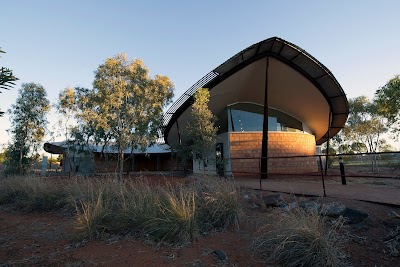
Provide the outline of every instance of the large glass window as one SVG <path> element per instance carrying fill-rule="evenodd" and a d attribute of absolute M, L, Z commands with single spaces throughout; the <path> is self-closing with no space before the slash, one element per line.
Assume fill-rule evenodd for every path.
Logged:
<path fill-rule="evenodd" d="M 263 130 L 263 117 L 264 107 L 259 105 L 250 103 L 239 103 L 226 107 L 218 117 L 217 125 L 219 126 L 219 133 L 228 132 L 236 132 L 259 131 Z M 302 123 L 298 120 L 280 111 L 270 108 L 268 112 L 269 113 L 268 122 L 268 131 L 289 131 L 294 132 L 299 131 L 303 131 Z"/>

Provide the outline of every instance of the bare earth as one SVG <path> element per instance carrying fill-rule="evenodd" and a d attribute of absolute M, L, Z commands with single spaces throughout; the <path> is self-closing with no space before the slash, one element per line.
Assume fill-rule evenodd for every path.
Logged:
<path fill-rule="evenodd" d="M 268 266 L 259 258 L 252 255 L 249 246 L 262 218 L 268 213 L 268 209 L 253 208 L 244 200 L 245 212 L 243 222 L 239 231 L 231 230 L 221 233 L 216 233 L 200 238 L 195 243 L 177 247 L 162 245 L 158 245 L 148 241 L 139 240 L 132 236 L 110 236 L 101 240 L 91 241 L 83 240 L 75 235 L 73 218 L 68 214 L 60 212 L 38 213 L 27 213 L 18 210 L 12 205 L 0 205 L 0 266 L 84 266 L 93 265 L 116 266 Z M 382 241 L 390 232 L 390 228 L 384 225 L 400 225 L 400 219 L 389 215 L 392 211 L 400 214 L 400 206 L 392 206 L 354 200 L 333 198 L 327 197 L 322 200 L 326 203 L 336 201 L 342 202 L 346 207 L 358 209 L 369 214 L 367 221 L 362 225 L 350 225 L 344 227 L 348 234 L 348 239 L 345 249 L 353 266 L 400 266 L 400 256 L 395 257 L 389 254 L 389 249 Z M 220 261 L 213 250 L 223 250 L 229 258 L 225 261 Z"/>

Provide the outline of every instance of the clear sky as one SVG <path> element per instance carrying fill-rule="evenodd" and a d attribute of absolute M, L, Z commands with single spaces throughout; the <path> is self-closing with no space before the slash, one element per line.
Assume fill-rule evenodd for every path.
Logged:
<path fill-rule="evenodd" d="M 49 100 L 54 104 L 61 89 L 70 86 L 91 87 L 95 69 L 107 58 L 125 51 L 129 58 L 141 58 L 151 70 L 151 75 L 160 74 L 169 76 L 176 86 L 175 99 L 207 73 L 241 50 L 255 43 L 274 36 L 278 36 L 303 48 L 330 69 L 341 85 L 349 98 L 364 95 L 372 97 L 375 91 L 400 71 L 400 0 L 372 1 L 366 0 L 304 1 L 286 0 L 221 1 L 215 0 L 187 1 L 142 1 L 92 1 L 86 0 L 50 1 L 12 1 L 0 0 L 0 47 L 7 52 L 0 60 L 0 66 L 11 68 L 20 80 L 12 90 L 0 93 L 0 110 L 5 111 L 15 102 L 21 83 L 31 82 L 40 83 L 46 88 Z M 6 131 L 10 127 L 8 115 L 0 119 L 0 143 L 5 143 L 10 139 Z M 49 117 L 51 124 L 55 124 L 56 118 L 54 114 Z"/>

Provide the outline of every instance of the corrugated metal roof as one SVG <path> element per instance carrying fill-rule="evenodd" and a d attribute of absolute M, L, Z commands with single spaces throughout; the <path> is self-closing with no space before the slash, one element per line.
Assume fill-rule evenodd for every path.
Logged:
<path fill-rule="evenodd" d="M 61 154 L 63 149 L 67 148 L 68 147 L 67 142 L 63 141 L 64 142 L 48 142 L 44 144 L 44 148 L 46 152 L 56 154 Z M 133 154 L 156 154 L 169 153 L 170 151 L 171 150 L 161 148 L 161 147 L 156 144 L 146 148 L 144 151 L 137 149 L 133 150 Z M 84 149 L 85 150 L 89 150 L 92 152 L 97 153 L 101 153 L 104 146 L 100 145 L 89 145 L 89 147 Z M 118 151 L 116 147 L 111 145 L 105 147 L 103 152 L 106 153 L 118 153 Z M 131 154 L 131 148 L 128 148 L 123 151 L 127 154 Z"/>

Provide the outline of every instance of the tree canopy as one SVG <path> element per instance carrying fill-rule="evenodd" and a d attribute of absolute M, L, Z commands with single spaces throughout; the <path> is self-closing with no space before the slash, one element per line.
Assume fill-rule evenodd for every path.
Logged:
<path fill-rule="evenodd" d="M 158 130 L 162 122 L 162 116 L 163 108 L 170 103 L 173 96 L 173 84 L 167 76 L 157 75 L 153 78 L 149 76 L 149 70 L 140 59 L 128 60 L 125 54 L 120 54 L 114 57 L 106 59 L 96 70 L 92 89 L 75 88 L 74 97 L 71 96 L 72 92 L 63 92 L 59 102 L 62 112 L 74 110 L 80 128 L 76 133 L 84 134 L 96 143 L 111 144 L 118 149 L 119 169 L 119 177 L 122 177 L 125 150 L 130 148 L 132 153 L 134 149 L 140 149 L 144 151 L 146 147 L 155 142 L 158 137 Z"/>
<path fill-rule="evenodd" d="M 209 90 L 205 88 L 199 88 L 195 94 L 194 97 L 195 100 L 192 106 L 191 115 L 191 119 L 187 127 L 186 132 L 186 138 L 190 144 L 189 148 L 192 152 L 194 157 L 202 162 L 203 166 L 203 171 L 205 171 L 207 164 L 207 162 L 212 154 L 212 150 L 215 146 L 217 133 L 217 127 L 215 127 L 216 118 L 208 108 L 208 104 L 210 96 Z"/>
<path fill-rule="evenodd" d="M 375 101 L 379 107 L 378 111 L 380 115 L 388 119 L 388 122 L 396 136 L 398 136 L 400 132 L 399 126 L 400 114 L 400 76 L 398 75 L 393 78 L 389 80 L 386 84 L 377 90 L 375 94 Z"/>
<path fill-rule="evenodd" d="M 19 93 L 15 103 L 11 107 L 8 111 L 10 115 L 12 140 L 12 144 L 8 148 L 8 167 L 18 166 L 13 172 L 24 173 L 28 170 L 30 161 L 38 156 L 37 152 L 42 143 L 46 131 L 47 121 L 46 116 L 50 108 L 50 104 L 47 98 L 47 94 L 44 88 L 40 84 L 30 83 L 24 83 L 19 90 Z"/>

